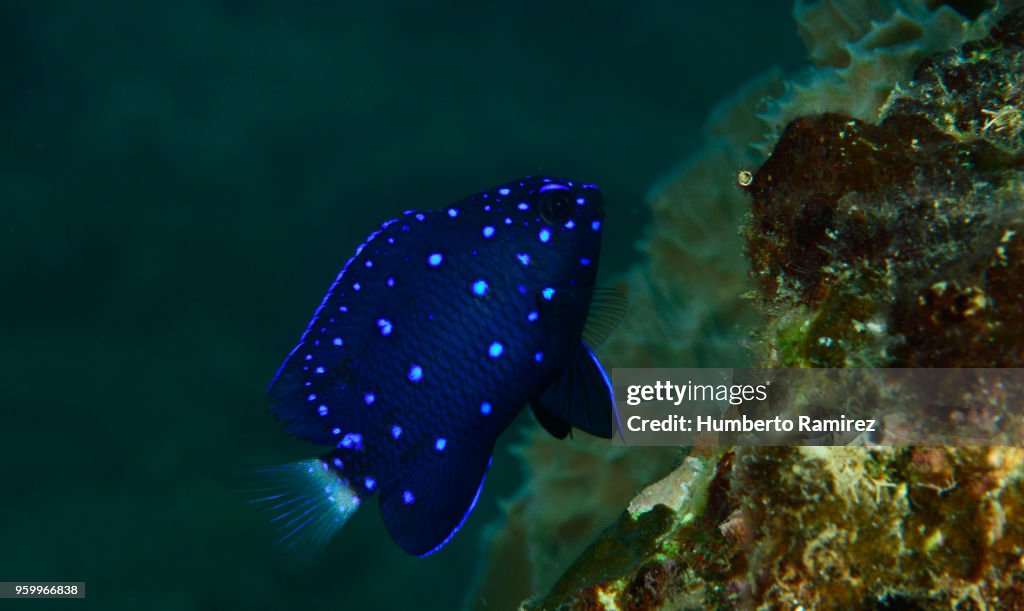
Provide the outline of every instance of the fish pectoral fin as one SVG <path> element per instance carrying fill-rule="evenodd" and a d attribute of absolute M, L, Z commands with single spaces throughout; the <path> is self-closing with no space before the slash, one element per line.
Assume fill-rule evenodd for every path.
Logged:
<path fill-rule="evenodd" d="M 562 374 L 532 403 L 534 414 L 538 414 L 538 408 L 550 414 L 552 418 L 595 436 L 611 439 L 613 429 L 613 422 L 617 422 L 617 414 L 610 381 L 597 358 L 585 342 L 581 343 Z M 538 416 L 545 429 L 557 437 L 561 438 Z"/>
<path fill-rule="evenodd" d="M 543 318 L 550 327 L 558 328 L 564 325 L 566 321 L 577 319 L 582 308 L 586 308 L 587 316 L 582 333 L 583 341 L 590 346 L 600 346 L 623 319 L 628 308 L 628 297 L 618 288 L 592 287 L 563 287 L 557 289 L 546 298 L 539 292 L 538 297 L 538 307 L 544 314 Z"/>
<path fill-rule="evenodd" d="M 590 306 L 583 333 L 583 340 L 588 346 L 599 347 L 624 318 L 628 307 L 628 298 L 621 290 L 614 288 L 593 288 L 592 292 Z"/>
<path fill-rule="evenodd" d="M 380 511 L 386 527 L 393 540 L 407 553 L 422 557 L 433 553 L 445 545 L 461 527 L 475 506 L 483 486 L 486 474 L 491 462 L 491 451 L 450 445 L 428 459 L 416 460 L 411 467 L 382 486 L 380 492 Z"/>
<path fill-rule="evenodd" d="M 572 425 L 556 415 L 536 401 L 531 403 L 531 409 L 535 418 L 542 427 L 555 438 L 560 439 L 564 439 L 571 433 Z"/>

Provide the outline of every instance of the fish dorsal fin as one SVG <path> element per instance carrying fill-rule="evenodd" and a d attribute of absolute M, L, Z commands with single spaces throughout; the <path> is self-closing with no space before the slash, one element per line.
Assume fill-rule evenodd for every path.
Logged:
<path fill-rule="evenodd" d="M 385 483 L 380 490 L 380 511 L 390 536 L 407 553 L 418 556 L 427 556 L 444 546 L 460 528 L 475 506 L 480 494 L 491 459 L 491 449 L 474 446 L 462 446 L 447 445 L 441 450 L 431 449 L 431 457 L 415 461 L 401 474 Z"/>
<path fill-rule="evenodd" d="M 602 344 L 623 319 L 628 308 L 628 297 L 620 290 L 613 288 L 594 288 L 592 291 L 591 302 L 586 323 L 583 332 L 583 340 L 589 346 L 596 348 Z"/>
<path fill-rule="evenodd" d="M 537 402 L 531 403 L 531 409 L 538 423 L 549 433 L 554 437 L 558 439 L 564 439 L 571 433 L 572 425 L 557 416 Z"/>
<path fill-rule="evenodd" d="M 610 381 L 596 357 L 585 341 L 581 343 L 560 376 L 532 402 L 535 414 L 540 410 L 547 412 L 551 417 L 597 437 L 611 438 L 616 412 Z M 558 428 L 553 430 L 538 416 L 544 428 L 557 437 Z"/>

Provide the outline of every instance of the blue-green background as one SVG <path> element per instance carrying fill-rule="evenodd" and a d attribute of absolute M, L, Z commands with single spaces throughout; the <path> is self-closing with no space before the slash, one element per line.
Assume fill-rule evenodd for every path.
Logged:
<path fill-rule="evenodd" d="M 263 391 L 341 265 L 374 226 L 404 209 L 439 207 L 472 192 L 529 173 L 561 174 L 599 183 L 609 203 L 603 275 L 623 270 L 638 257 L 634 245 L 647 221 L 644 192 L 696 148 L 706 113 L 740 84 L 773 65 L 795 68 L 803 56 L 786 1 L 658 2 L 439 1 L 435 2 L 81 1 L 0 2 L 0 415 L 0 580 L 85 580 L 89 598 L 51 603 L 53 608 L 227 609 L 341 609 L 454 608 L 461 604 L 481 562 L 481 527 L 498 516 L 497 503 L 523 480 L 505 436 L 477 510 L 452 544 L 428 559 L 407 558 L 386 537 L 373 503 L 357 515 L 312 568 L 291 572 L 275 561 L 266 520 L 231 490 L 231 475 L 247 465 L 306 457 L 310 450 L 287 438 L 264 411 Z"/>

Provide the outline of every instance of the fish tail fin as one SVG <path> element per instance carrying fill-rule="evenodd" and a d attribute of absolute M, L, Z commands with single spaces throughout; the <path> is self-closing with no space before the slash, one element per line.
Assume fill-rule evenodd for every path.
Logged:
<path fill-rule="evenodd" d="M 249 502 L 260 507 L 269 514 L 275 535 L 276 543 L 291 561 L 301 565 L 309 562 L 321 551 L 354 513 L 360 504 L 360 499 L 352 488 L 323 460 L 312 459 L 280 465 L 258 468 L 252 476 L 253 484 L 244 491 L 251 497 Z"/>

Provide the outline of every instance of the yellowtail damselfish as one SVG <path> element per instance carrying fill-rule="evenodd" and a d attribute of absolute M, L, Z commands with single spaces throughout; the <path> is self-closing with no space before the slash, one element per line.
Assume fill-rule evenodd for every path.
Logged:
<path fill-rule="evenodd" d="M 601 247 L 604 201 L 597 186 L 553 177 L 529 177 L 477 193 L 450 206 L 431 211 L 407 211 L 371 235 L 342 269 L 302 336 L 273 379 L 268 392 L 270 410 L 293 436 L 330 449 L 314 459 L 261 470 L 265 485 L 257 502 L 273 512 L 281 543 L 287 548 L 319 548 L 340 528 L 361 503 L 377 493 L 384 524 L 395 542 L 408 553 L 424 557 L 442 547 L 459 529 L 478 501 L 496 440 L 526 404 L 549 433 L 564 439 L 573 427 L 601 437 L 611 438 L 615 408 L 609 380 L 591 349 L 622 315 L 626 302 L 618 293 L 593 290 Z"/>

